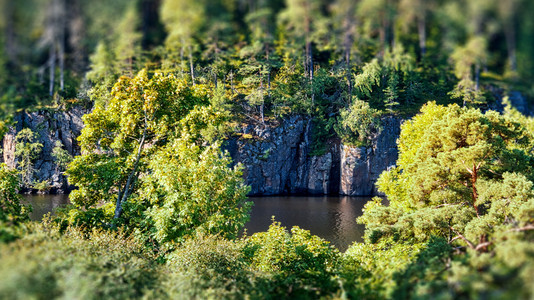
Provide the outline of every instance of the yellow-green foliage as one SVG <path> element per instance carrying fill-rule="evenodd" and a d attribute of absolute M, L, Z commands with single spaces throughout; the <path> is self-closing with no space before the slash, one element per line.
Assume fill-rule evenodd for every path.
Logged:
<path fill-rule="evenodd" d="M 143 179 L 144 187 L 139 197 L 148 201 L 151 205 L 146 215 L 154 221 L 155 237 L 159 242 L 167 242 L 180 240 L 198 231 L 213 234 L 220 234 L 226 237 L 236 237 L 238 232 L 248 220 L 251 202 L 246 202 L 246 195 L 250 189 L 243 182 L 240 164 L 233 168 L 229 168 L 230 160 L 228 154 L 222 154 L 217 144 L 203 148 L 199 146 L 188 142 L 188 137 L 176 140 L 153 155 L 149 167 L 153 172 Z"/>
<path fill-rule="evenodd" d="M 28 208 L 20 204 L 22 198 L 18 193 L 20 182 L 17 171 L 10 169 L 7 165 L 2 163 L 0 166 L 0 242 L 11 241 L 21 234 L 21 229 L 19 225 L 24 222 L 29 220 L 28 213 Z"/>
<path fill-rule="evenodd" d="M 479 298 L 483 295 L 490 297 L 528 298 L 532 296 L 531 277 L 534 266 L 532 251 L 534 243 L 534 199 L 532 135 L 522 124 L 528 124 L 524 119 L 518 118 L 509 113 L 504 116 L 492 111 L 483 113 L 476 109 L 460 107 L 456 105 L 445 107 L 430 103 L 422 109 L 422 113 L 403 125 L 399 142 L 399 158 L 395 169 L 382 173 L 377 186 L 388 196 L 389 205 L 385 206 L 378 200 L 368 203 L 359 222 L 366 225 L 366 243 L 381 245 L 387 240 L 404 245 L 431 243 L 433 239 L 447 243 L 435 249 L 447 252 L 447 247 L 454 247 L 459 255 L 446 254 L 453 263 L 441 263 L 447 283 L 437 277 L 440 269 L 433 268 L 426 274 L 438 279 L 438 285 L 421 287 L 410 292 L 410 297 L 416 297 L 419 288 L 426 289 L 428 293 L 443 296 Z M 392 253 L 389 259 L 393 259 L 399 255 Z M 426 257 L 433 260 L 440 255 Z"/>
<path fill-rule="evenodd" d="M 167 75 L 160 73 L 155 73 L 150 79 L 146 70 L 142 70 L 133 78 L 121 77 L 114 86 L 109 103 L 98 104 L 91 113 L 83 117 L 85 126 L 79 139 L 82 150 L 82 155 L 75 158 L 68 168 L 69 183 L 79 186 L 78 190 L 73 191 L 70 197 L 72 203 L 79 207 L 91 207 L 100 201 L 108 202 L 114 201 L 118 190 L 123 189 L 129 175 L 134 169 L 137 153 L 141 151 L 140 163 L 138 172 L 144 172 L 149 155 L 176 133 L 178 121 L 185 116 L 197 105 L 208 104 L 207 96 L 208 91 L 204 85 L 191 86 L 184 80 L 178 79 L 173 75 Z M 143 141 L 143 147 L 138 148 Z"/>
<path fill-rule="evenodd" d="M 341 109 L 338 124 L 334 125 L 334 128 L 337 134 L 342 138 L 344 143 L 358 146 L 367 145 L 377 136 L 380 130 L 380 126 L 379 111 L 371 108 L 368 103 L 354 97 L 352 105 L 347 109 Z"/>
<path fill-rule="evenodd" d="M 416 244 L 408 245 L 389 242 L 382 242 L 377 244 L 365 243 L 357 243 L 353 245 L 344 253 L 342 263 L 343 267 L 341 272 L 344 274 L 343 278 L 345 279 L 343 287 L 352 296 L 368 298 L 390 298 L 393 290 L 397 284 L 392 276 L 406 269 L 408 265 L 414 261 L 421 250 L 422 244 Z"/>
<path fill-rule="evenodd" d="M 162 285 L 170 299 L 190 299 L 194 298 L 211 299 L 239 299 L 254 291 L 254 274 L 250 268 L 243 251 L 245 244 L 240 240 L 228 240 L 217 236 L 200 234 L 188 240 L 167 257 L 167 262 L 164 268 L 165 274 L 165 280 Z M 261 291 L 256 291 L 257 296 Z"/>
<path fill-rule="evenodd" d="M 37 140 L 39 135 L 28 128 L 25 128 L 16 134 L 15 156 L 18 158 L 18 167 L 21 172 L 22 181 L 27 187 L 31 186 L 33 182 L 34 166 L 34 161 L 37 159 L 41 152 L 43 146 L 44 145 Z"/>
<path fill-rule="evenodd" d="M 338 289 L 338 284 L 334 278 L 338 261 L 340 256 L 338 250 L 326 241 L 298 227 L 293 227 L 290 232 L 278 222 L 274 222 L 270 226 L 268 231 L 257 233 L 246 239 L 246 254 L 252 267 L 261 279 L 258 284 L 273 298 L 304 298 L 324 296 L 334 293 Z"/>
<path fill-rule="evenodd" d="M 344 253 L 339 273 L 343 284 L 343 292 L 348 298 L 381 299 L 402 299 L 424 297 L 434 290 L 438 290 L 444 285 L 441 276 L 445 261 L 448 259 L 450 248 L 444 240 L 431 238 L 428 242 L 411 244 L 399 243 L 391 239 L 384 239 L 377 243 L 355 243 Z"/>

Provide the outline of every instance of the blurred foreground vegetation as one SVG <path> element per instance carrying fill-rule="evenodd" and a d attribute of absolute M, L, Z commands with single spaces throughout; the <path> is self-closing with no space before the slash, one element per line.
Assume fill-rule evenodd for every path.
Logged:
<path fill-rule="evenodd" d="M 135 298 L 361 298 L 368 299 L 443 298 L 526 299 L 534 297 L 534 190 L 533 121 L 510 106 L 514 90 L 528 99 L 532 98 L 534 27 L 531 1 L 454 0 L 448 1 L 331 1 L 309 0 L 265 1 L 99 1 L 25 0 L 0 2 L 0 73 L 0 135 L 4 134 L 19 110 L 68 110 L 73 104 L 92 107 L 79 140 L 81 155 L 71 158 L 56 144 L 54 157 L 77 189 L 70 195 L 72 205 L 40 223 L 31 223 L 17 193 L 21 183 L 33 184 L 34 161 L 42 147 L 34 133 L 24 129 L 17 134 L 18 172 L 0 164 L 0 299 L 92 298 L 130 299 Z M 365 243 L 355 243 L 343 254 L 323 240 L 300 228 L 287 229 L 274 220 L 268 231 L 241 237 L 237 235 L 248 219 L 250 207 L 240 165 L 234 165 L 220 146 L 241 121 L 267 127 L 291 114 L 305 114 L 314 122 L 312 154 L 321 154 L 326 139 L 339 138 L 346 144 L 367 145 L 380 130 L 380 118 L 384 113 L 412 117 L 402 125 L 397 166 L 381 174 L 378 186 L 391 203 L 384 207 L 379 200 L 368 203 L 359 222 L 366 225 Z M 503 114 L 487 109 L 500 107 L 504 102 Z"/>

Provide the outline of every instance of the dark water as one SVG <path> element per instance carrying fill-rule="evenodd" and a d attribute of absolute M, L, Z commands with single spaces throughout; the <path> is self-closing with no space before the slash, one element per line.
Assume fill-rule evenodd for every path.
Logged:
<path fill-rule="evenodd" d="M 345 251 L 347 247 L 355 241 L 360 241 L 365 227 L 356 223 L 356 218 L 361 215 L 364 204 L 372 198 L 364 197 L 316 196 L 312 197 L 304 196 L 300 197 L 294 196 L 275 196 L 273 197 L 253 197 L 249 199 L 255 203 L 252 209 L 250 222 L 246 225 L 248 235 L 267 230 L 272 221 L 272 216 L 284 226 L 289 229 L 294 226 L 298 226 L 304 229 L 310 230 L 312 234 L 317 235 L 331 242 L 341 251 Z M 56 207 L 68 204 L 68 195 L 24 195 L 25 201 L 33 206 L 33 211 L 30 216 L 32 220 L 40 220 L 45 213 L 52 212 Z"/>
<path fill-rule="evenodd" d="M 355 241 L 362 241 L 362 237 L 364 232 L 364 226 L 356 223 L 356 218 L 361 216 L 364 204 L 372 198 L 365 197 L 317 196 L 311 197 L 305 196 L 301 197 L 291 196 L 277 196 L 273 197 L 252 197 L 249 199 L 255 203 L 252 209 L 251 219 L 246 226 L 248 234 L 267 230 L 272 221 L 272 216 L 284 226 L 288 228 L 295 226 L 309 230 L 313 234 L 323 238 L 333 243 L 339 250 L 343 251 Z"/>
<path fill-rule="evenodd" d="M 41 220 L 44 215 L 50 212 L 54 212 L 55 208 L 63 206 L 69 204 L 68 195 L 58 194 L 60 195 L 23 195 L 24 200 L 23 201 L 24 204 L 31 204 L 33 209 L 30 215 L 30 219 L 34 221 Z"/>

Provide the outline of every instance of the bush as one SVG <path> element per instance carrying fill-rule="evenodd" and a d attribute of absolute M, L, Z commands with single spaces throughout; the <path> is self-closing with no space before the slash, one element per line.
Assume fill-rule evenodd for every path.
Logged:
<path fill-rule="evenodd" d="M 244 244 L 240 240 L 230 241 L 218 236 L 209 236 L 199 235 L 186 242 L 169 256 L 165 269 L 165 280 L 163 285 L 167 295 L 172 299 L 188 299 L 197 298 L 201 299 L 212 298 L 241 298 L 252 291 L 252 273 L 249 269 L 243 251 Z"/>
<path fill-rule="evenodd" d="M 246 243 L 245 253 L 257 277 L 256 290 L 263 293 L 262 297 L 269 298 L 315 298 L 332 294 L 338 289 L 338 285 L 334 278 L 339 256 L 338 250 L 326 241 L 316 236 L 311 235 L 309 231 L 294 227 L 289 232 L 277 222 L 273 222 L 267 232 L 257 233 L 245 239 Z"/>
<path fill-rule="evenodd" d="M 371 108 L 367 102 L 355 98 L 353 103 L 349 109 L 344 109 L 340 110 L 340 117 L 338 118 L 338 122 L 334 127 L 335 131 L 342 139 L 344 143 L 356 146 L 364 146 L 369 144 L 378 134 L 380 130 L 380 126 L 379 111 Z"/>
<path fill-rule="evenodd" d="M 101 231 L 95 230 L 87 234 L 77 229 L 69 228 L 61 235 L 59 229 L 49 224 L 33 224 L 30 229 L 30 233 L 21 239 L 8 245 L 0 245 L 0 299 L 49 299 L 56 298 L 79 299 L 123 299 L 140 298 L 149 290 L 154 288 L 158 278 L 158 272 L 151 256 L 144 251 L 141 244 L 120 232 Z"/>
<path fill-rule="evenodd" d="M 29 219 L 28 213 L 31 210 L 20 204 L 21 200 L 21 197 L 18 193 L 20 182 L 17 171 L 9 168 L 4 164 L 0 164 L 0 242 L 7 242 L 15 239 L 20 236 L 21 230 L 20 225 Z"/>

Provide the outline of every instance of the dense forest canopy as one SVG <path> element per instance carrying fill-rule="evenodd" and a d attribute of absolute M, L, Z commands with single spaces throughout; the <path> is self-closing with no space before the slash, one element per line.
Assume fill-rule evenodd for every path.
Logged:
<path fill-rule="evenodd" d="M 46 183 L 34 182 L 34 162 L 44 148 L 36 132 L 24 127 L 14 137 L 18 171 L 0 163 L 0 298 L 18 299 L 35 298 L 187 298 L 272 299 L 287 298 L 485 298 L 533 298 L 534 261 L 534 121 L 510 105 L 515 99 L 534 99 L 534 1 L 522 0 L 272 0 L 91 0 L 0 0 L 0 137 L 13 125 L 16 112 L 41 110 L 64 111 L 81 106 L 88 108 L 78 141 L 82 154 L 72 158 L 60 142 L 52 149 L 54 161 L 76 189 L 70 194 L 71 205 L 38 223 L 30 221 L 18 191 L 22 185 L 35 188 Z M 367 204 L 359 222 L 366 225 L 365 242 L 355 243 L 344 253 L 302 228 L 287 229 L 274 219 L 268 231 L 238 237 L 251 212 L 240 163 L 235 165 L 220 146 L 241 122 L 264 128 L 295 114 L 304 115 L 312 130 L 309 156 L 324 155 L 325 141 L 335 140 L 354 147 L 369 145 L 379 133 L 384 114 L 405 118 L 398 141 L 399 160 L 379 177 L 378 188 L 388 197 L 388 206 L 379 197 Z"/>
<path fill-rule="evenodd" d="M 523 91 L 528 95 L 532 94 L 534 39 L 534 25 L 529 13 L 533 9 L 531 0 L 497 0 L 435 0 L 431 1 L 397 0 L 324 1 L 319 0 L 257 1 L 226 0 L 216 1 L 141 0 L 135 1 L 32 0 L 14 1 L 2 0 L 0 4 L 2 15 L 0 23 L 0 71 L 0 102 L 4 119 L 17 110 L 63 105 L 78 101 L 104 101 L 116 79 L 122 75 L 133 76 L 142 68 L 174 73 L 192 84 L 224 85 L 231 103 L 247 117 L 279 116 L 289 112 L 303 112 L 317 115 L 318 121 L 351 105 L 354 97 L 369 102 L 373 107 L 393 111 L 417 111 L 407 107 L 431 100 L 447 102 L 452 100 L 476 104 L 491 102 L 493 95 L 489 86 Z"/>

